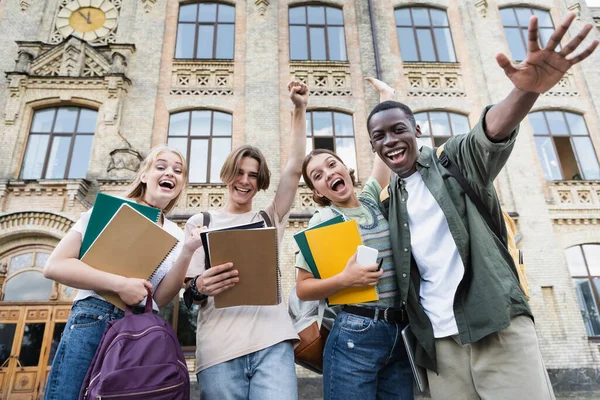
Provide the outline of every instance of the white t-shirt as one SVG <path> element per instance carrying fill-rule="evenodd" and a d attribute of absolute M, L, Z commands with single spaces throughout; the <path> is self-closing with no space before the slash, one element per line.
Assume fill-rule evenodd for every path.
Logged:
<path fill-rule="evenodd" d="M 463 277 L 465 269 L 453 238 L 450 232 L 446 218 L 441 208 L 425 184 L 418 171 L 404 179 L 405 186 L 408 196 L 407 207 L 411 240 L 411 250 L 418 267 L 421 276 L 420 289 L 420 301 L 421 305 L 431 321 L 435 337 L 440 338 L 458 334 L 458 329 L 453 311 L 454 298 L 457 288 Z"/>
<path fill-rule="evenodd" d="M 210 297 L 199 309 L 196 332 L 196 373 L 210 367 L 266 348 L 286 340 L 297 340 L 298 336 L 284 302 L 274 306 L 246 306 L 218 309 L 214 308 L 214 299 Z M 221 228 L 263 220 L 257 211 L 240 214 L 232 214 L 219 210 L 211 212 L 211 221 L 209 228 Z M 193 255 L 186 276 L 192 278 L 201 273 L 205 270 L 205 257 L 204 250 L 201 246 Z M 289 215 L 287 213 L 280 222 L 275 209 L 275 204 L 271 203 L 265 210 L 274 226 L 277 230 L 279 243 L 281 243 Z M 186 225 L 186 232 L 196 226 L 201 226 L 203 221 L 203 214 L 197 214 L 189 219 Z"/>
<path fill-rule="evenodd" d="M 154 292 L 163 278 L 170 270 L 180 253 L 182 249 L 184 237 L 184 232 L 173 222 L 164 217 L 164 222 L 162 228 L 177 239 L 178 243 L 161 264 L 149 280 L 153 287 L 153 292 Z M 80 233 L 83 238 L 88 225 L 92 209 L 82 213 L 80 218 L 70 230 Z M 103 298 L 94 291 L 90 290 L 79 290 L 74 299 L 76 301 L 90 297 L 98 298 L 104 300 Z M 157 304 L 153 301 L 153 309 L 158 310 Z M 145 304 L 145 299 L 138 305 L 143 307 Z"/>

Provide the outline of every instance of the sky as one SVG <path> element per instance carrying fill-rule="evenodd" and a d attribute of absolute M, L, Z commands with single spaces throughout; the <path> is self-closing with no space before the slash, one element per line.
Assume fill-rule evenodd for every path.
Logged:
<path fill-rule="evenodd" d="M 586 0 L 587 5 L 591 7 L 600 7 L 600 0 Z"/>

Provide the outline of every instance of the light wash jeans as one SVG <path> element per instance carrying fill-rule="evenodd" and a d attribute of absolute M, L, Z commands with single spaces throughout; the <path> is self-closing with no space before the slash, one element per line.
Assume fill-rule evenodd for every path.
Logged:
<path fill-rule="evenodd" d="M 336 319 L 325 346 L 323 365 L 324 395 L 325 400 L 369 400 L 373 399 L 384 400 L 410 400 L 414 399 L 413 388 L 413 377 L 401 334 L 405 324 L 395 324 L 356 315 L 345 312 L 341 312 Z"/>
<path fill-rule="evenodd" d="M 78 398 L 83 381 L 101 340 L 108 322 L 124 317 L 124 312 L 108 302 L 100 299 L 90 297 L 78 301 L 73 305 L 54 358 L 46 386 L 44 400 L 74 400 Z"/>
<path fill-rule="evenodd" d="M 290 341 L 285 341 L 256 352 L 233 359 L 213 366 L 201 371 L 197 375 L 201 400 L 298 400 L 297 378 L 295 372 L 293 347 Z"/>

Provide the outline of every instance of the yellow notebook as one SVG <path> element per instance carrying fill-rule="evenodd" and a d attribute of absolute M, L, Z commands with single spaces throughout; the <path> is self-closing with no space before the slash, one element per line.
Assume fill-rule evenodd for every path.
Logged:
<path fill-rule="evenodd" d="M 349 259 L 357 251 L 357 246 L 362 244 L 362 242 L 356 220 L 348 221 L 304 232 L 317 268 L 322 280 L 338 274 L 344 269 Z M 362 303 L 378 300 L 376 287 L 368 287 L 350 288 L 341 291 L 333 295 L 328 298 L 329 305 Z"/>

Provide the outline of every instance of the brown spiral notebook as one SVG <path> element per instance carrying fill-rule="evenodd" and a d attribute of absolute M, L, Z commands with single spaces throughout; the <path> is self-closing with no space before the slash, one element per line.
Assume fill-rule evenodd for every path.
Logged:
<path fill-rule="evenodd" d="M 107 272 L 127 277 L 134 278 L 150 279 L 156 270 L 177 244 L 178 240 L 142 214 L 127 204 L 123 204 L 114 215 L 86 252 L 81 261 L 94 268 Z M 119 308 L 125 309 L 125 304 L 115 292 L 99 292 L 98 294 Z"/>
<path fill-rule="evenodd" d="M 215 266 L 229 262 L 233 262 L 233 268 L 239 272 L 239 282 L 233 287 L 219 294 L 214 296 L 215 308 L 223 308 L 237 306 L 256 306 L 277 305 L 281 302 L 280 287 L 280 281 L 278 265 L 278 247 L 277 232 L 274 227 L 257 229 L 217 231 L 207 233 L 208 250 L 211 266 Z"/>

